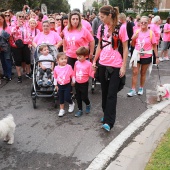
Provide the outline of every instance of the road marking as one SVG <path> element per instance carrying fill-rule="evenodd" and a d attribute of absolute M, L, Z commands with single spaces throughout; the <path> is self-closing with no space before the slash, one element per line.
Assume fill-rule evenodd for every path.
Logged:
<path fill-rule="evenodd" d="M 164 108 L 170 104 L 170 100 L 166 100 L 152 106 L 152 108 L 148 109 L 144 112 L 137 118 L 125 129 L 111 142 L 110 142 L 108 146 L 107 146 L 99 153 L 86 170 L 101 170 L 106 167 L 107 164 L 110 160 L 112 158 L 115 156 L 118 150 L 130 136 L 142 126 L 146 123 L 146 121 L 150 118 L 156 113 Z"/>

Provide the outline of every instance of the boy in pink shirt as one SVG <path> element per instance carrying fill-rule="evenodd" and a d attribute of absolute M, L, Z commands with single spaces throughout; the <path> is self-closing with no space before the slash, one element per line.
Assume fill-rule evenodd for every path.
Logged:
<path fill-rule="evenodd" d="M 67 57 L 64 52 L 59 52 L 57 56 L 57 61 L 58 65 L 54 68 L 54 84 L 56 88 L 58 91 L 60 103 L 60 110 L 58 116 L 61 117 L 65 114 L 64 105 L 64 101 L 67 101 L 69 103 L 69 107 L 68 112 L 73 112 L 74 110 L 75 103 L 72 101 L 71 96 L 71 77 L 72 79 L 72 83 L 75 83 L 75 79 L 73 75 L 73 70 L 71 66 L 67 64 Z"/>
<path fill-rule="evenodd" d="M 92 69 L 92 65 L 86 58 L 89 54 L 89 50 L 85 47 L 81 47 L 76 50 L 76 52 L 78 61 L 76 61 L 74 68 L 74 73 L 76 82 L 75 84 L 76 94 L 76 98 L 78 106 L 79 111 L 75 114 L 75 117 L 79 117 L 83 114 L 82 109 L 82 101 L 84 101 L 86 105 L 86 113 L 90 113 L 90 106 L 91 108 L 90 102 L 88 96 L 88 82 L 90 75 L 93 79 L 94 77 L 94 71 Z"/>

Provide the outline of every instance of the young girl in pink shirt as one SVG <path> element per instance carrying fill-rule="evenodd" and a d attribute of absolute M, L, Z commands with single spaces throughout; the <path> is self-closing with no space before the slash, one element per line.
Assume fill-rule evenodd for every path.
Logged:
<path fill-rule="evenodd" d="M 57 90 L 58 90 L 60 105 L 60 110 L 58 116 L 61 117 L 65 114 L 64 105 L 64 101 L 67 101 L 69 103 L 69 107 L 68 112 L 73 112 L 74 110 L 75 103 L 72 101 L 71 96 L 71 77 L 72 79 L 72 83 L 75 83 L 75 79 L 73 75 L 73 70 L 71 66 L 67 64 L 67 57 L 64 52 L 59 52 L 57 56 L 57 61 L 58 65 L 54 68 L 54 84 Z"/>
<path fill-rule="evenodd" d="M 86 113 L 90 113 L 90 106 L 91 108 L 90 102 L 88 96 L 88 81 L 90 76 L 94 78 L 94 71 L 92 69 L 92 63 L 85 59 L 87 58 L 89 54 L 89 50 L 85 47 L 79 47 L 76 51 L 78 61 L 76 61 L 74 68 L 75 81 L 76 81 L 75 85 L 76 93 L 76 98 L 78 106 L 78 112 L 76 112 L 75 117 L 79 117 L 83 114 L 82 107 L 82 101 L 84 101 L 86 105 Z"/>

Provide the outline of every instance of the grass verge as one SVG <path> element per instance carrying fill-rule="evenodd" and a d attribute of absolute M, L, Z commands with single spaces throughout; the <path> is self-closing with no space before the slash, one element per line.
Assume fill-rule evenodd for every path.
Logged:
<path fill-rule="evenodd" d="M 162 138 L 157 147 L 151 156 L 150 160 L 149 161 L 145 168 L 145 170 L 170 170 L 170 129 L 168 129 L 168 130 L 164 136 Z"/>

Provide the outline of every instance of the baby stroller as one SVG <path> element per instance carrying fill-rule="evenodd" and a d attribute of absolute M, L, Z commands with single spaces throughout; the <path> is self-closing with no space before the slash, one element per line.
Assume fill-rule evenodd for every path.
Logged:
<path fill-rule="evenodd" d="M 42 44 L 38 46 L 37 46 L 34 58 L 33 76 L 33 81 L 31 87 L 31 94 L 33 105 L 34 110 L 36 107 L 36 99 L 39 97 L 54 97 L 54 107 L 57 107 L 58 95 L 53 84 L 53 79 L 54 81 L 53 75 L 53 71 L 52 73 L 51 82 L 52 80 L 52 85 L 50 86 L 47 85 L 47 82 L 48 80 L 46 72 L 45 72 L 42 80 L 43 82 L 41 86 L 38 86 L 39 76 L 39 61 L 40 63 L 39 59 L 40 55 L 39 48 Z M 48 46 L 49 50 L 49 55 L 50 53 L 53 57 L 53 60 L 49 62 L 54 62 L 54 65 L 56 65 L 56 59 L 58 52 L 55 46 L 53 45 L 45 44 Z M 48 60 L 41 60 L 41 62 L 46 61 Z"/>

